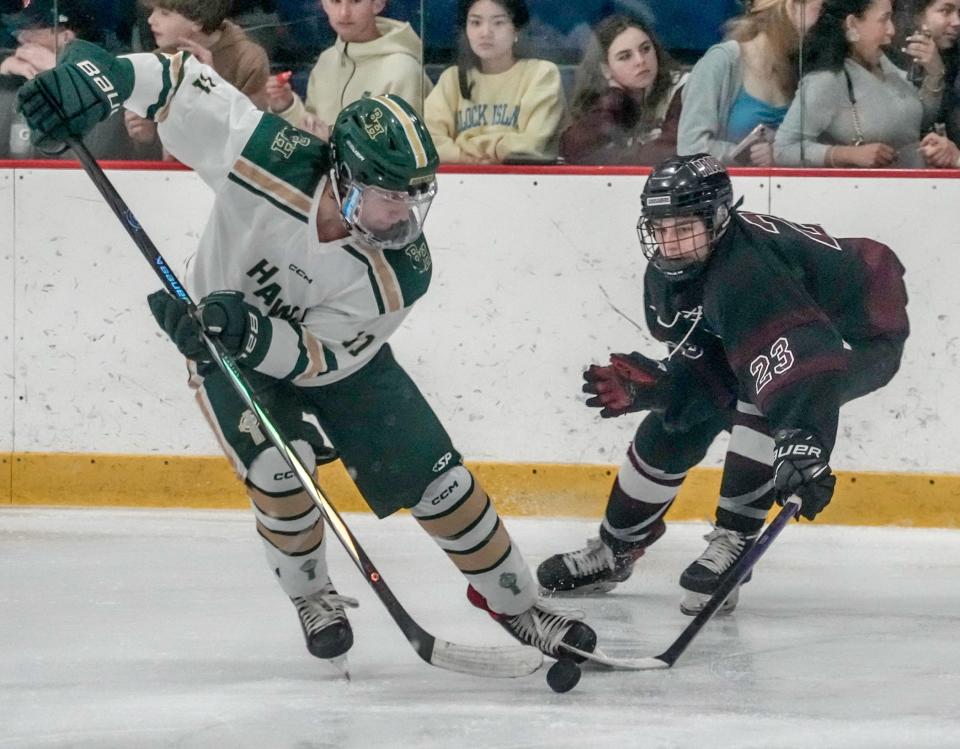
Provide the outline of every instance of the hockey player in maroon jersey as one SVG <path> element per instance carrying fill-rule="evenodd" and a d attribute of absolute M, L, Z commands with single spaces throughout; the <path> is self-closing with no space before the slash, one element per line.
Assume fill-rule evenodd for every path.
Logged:
<path fill-rule="evenodd" d="M 896 374 L 909 330 L 902 266 L 890 248 L 870 239 L 836 239 L 817 226 L 739 210 L 727 171 L 711 156 L 701 154 L 667 159 L 652 172 L 643 190 L 638 233 L 648 263 L 644 285 L 646 321 L 652 336 L 667 344 L 669 355 L 659 362 L 639 353 L 611 354 L 607 365 L 591 365 L 584 374 L 587 403 L 605 418 L 646 411 L 613 486 L 598 536 L 582 549 L 549 557 L 538 569 L 539 582 L 546 591 L 572 593 L 607 591 L 630 576 L 634 564 L 665 531 L 664 518 L 689 469 L 698 464 L 719 432 L 730 430 L 714 530 L 706 536 L 708 547 L 681 575 L 683 613 L 697 614 L 733 563 L 752 545 L 773 502 L 796 493 L 802 500 L 801 515 L 812 521 L 830 502 L 836 482 L 829 465 L 841 405 L 884 386 Z M 735 608 L 739 591 L 735 589 L 722 610 Z"/>

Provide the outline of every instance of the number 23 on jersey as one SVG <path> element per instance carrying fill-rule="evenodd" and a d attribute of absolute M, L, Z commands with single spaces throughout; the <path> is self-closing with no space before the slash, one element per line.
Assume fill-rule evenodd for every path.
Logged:
<path fill-rule="evenodd" d="M 790 349 L 788 338 L 780 337 L 772 345 L 769 350 L 769 354 L 760 354 L 751 361 L 749 369 L 754 378 L 755 393 L 759 394 L 775 377 L 781 375 L 790 369 L 794 363 L 794 356 Z"/>

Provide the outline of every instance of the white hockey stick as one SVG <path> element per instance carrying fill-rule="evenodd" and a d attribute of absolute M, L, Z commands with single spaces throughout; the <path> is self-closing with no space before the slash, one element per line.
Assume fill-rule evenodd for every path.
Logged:
<path fill-rule="evenodd" d="M 704 607 L 671 645 L 659 655 L 636 658 L 618 658 L 608 656 L 598 649 L 592 652 L 586 652 L 564 645 L 565 649 L 578 655 L 595 664 L 616 670 L 659 670 L 671 668 L 690 643 L 764 554 L 773 540 L 779 535 L 789 520 L 796 518 L 801 506 L 801 499 L 792 495 L 754 544 L 732 567 Z"/>
<path fill-rule="evenodd" d="M 271 442 L 282 455 L 345 549 L 419 656 L 430 665 L 453 671 L 487 677 L 514 678 L 534 673 L 543 663 L 543 656 L 538 649 L 525 645 L 490 647 L 460 645 L 437 638 L 421 627 L 403 607 L 339 514 L 320 489 L 311 470 L 303 462 L 280 432 L 266 409 L 259 403 L 239 366 L 224 350 L 219 340 L 203 337 L 212 358 L 224 373 L 241 399 L 256 417 Z M 169 292 L 195 309 L 194 303 L 153 243 L 81 140 L 75 137 L 68 137 L 67 142 L 76 154 L 86 172 Z"/>

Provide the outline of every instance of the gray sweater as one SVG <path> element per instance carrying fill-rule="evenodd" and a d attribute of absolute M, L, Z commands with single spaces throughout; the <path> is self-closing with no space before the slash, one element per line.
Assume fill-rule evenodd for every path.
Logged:
<path fill-rule="evenodd" d="M 741 51 L 739 42 L 731 40 L 715 45 L 696 63 L 682 92 L 683 105 L 679 124 L 677 150 L 681 156 L 704 152 L 709 153 L 723 163 L 731 163 L 730 155 L 737 145 L 727 139 L 727 124 L 731 107 L 743 84 Z"/>
<path fill-rule="evenodd" d="M 844 64 L 852 82 L 857 114 L 863 135 L 863 144 L 884 142 L 898 151 L 898 160 L 891 166 L 901 168 L 917 168 L 925 165 L 917 150 L 923 129 L 931 124 L 938 111 L 941 95 L 918 90 L 906 80 L 906 74 L 883 55 L 880 62 L 883 81 L 848 57 Z M 846 79 L 843 72 L 821 70 L 803 76 L 800 89 L 775 137 L 775 162 L 783 166 L 826 166 L 826 156 L 831 145 L 853 145 L 858 139 Z"/>

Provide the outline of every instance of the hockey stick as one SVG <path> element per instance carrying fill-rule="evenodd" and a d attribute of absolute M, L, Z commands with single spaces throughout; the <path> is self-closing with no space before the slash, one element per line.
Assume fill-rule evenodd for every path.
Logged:
<path fill-rule="evenodd" d="M 418 655 L 427 663 L 448 670 L 488 677 L 513 678 L 531 674 L 543 664 L 543 655 L 535 648 L 523 645 L 494 647 L 470 646 L 452 643 L 435 637 L 420 626 L 403 607 L 339 514 L 320 489 L 313 475 L 277 428 L 273 419 L 256 398 L 245 376 L 232 357 L 225 352 L 220 341 L 203 335 L 203 339 L 213 359 L 223 372 L 241 399 L 256 417 L 272 444 L 278 449 L 345 549 Z M 195 310 L 196 305 L 80 138 L 69 136 L 66 141 L 76 154 L 84 169 L 168 291 Z"/>
<path fill-rule="evenodd" d="M 671 668 L 693 640 L 733 591 L 753 568 L 790 520 L 795 518 L 800 509 L 801 500 L 792 495 L 750 549 L 736 562 L 703 608 L 670 646 L 659 655 L 635 659 L 612 658 L 598 651 L 588 653 L 570 648 L 570 650 L 596 664 L 619 670 L 651 670 Z"/>

